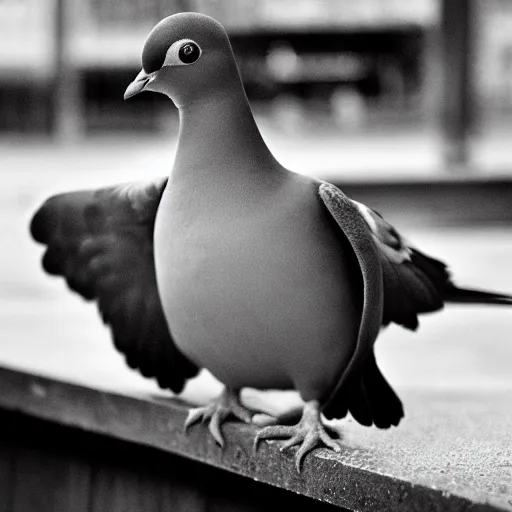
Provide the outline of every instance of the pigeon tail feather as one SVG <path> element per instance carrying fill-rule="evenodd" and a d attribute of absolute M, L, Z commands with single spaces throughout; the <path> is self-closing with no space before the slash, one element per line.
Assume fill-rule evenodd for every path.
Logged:
<path fill-rule="evenodd" d="M 379 428 L 386 429 L 392 426 L 397 426 L 404 415 L 402 403 L 397 395 L 378 368 L 373 350 L 358 370 L 346 383 L 336 399 L 324 413 L 327 418 L 343 418 L 349 412 L 356 421 L 365 427 L 374 425 Z"/>
<path fill-rule="evenodd" d="M 485 291 L 466 288 L 461 288 L 451 284 L 445 289 L 444 301 L 452 303 L 481 304 L 508 305 L 512 305 L 512 295 L 503 294 Z"/>

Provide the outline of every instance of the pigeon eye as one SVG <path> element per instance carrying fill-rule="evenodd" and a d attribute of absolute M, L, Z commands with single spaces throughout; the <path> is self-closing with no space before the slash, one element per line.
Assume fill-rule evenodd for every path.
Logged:
<path fill-rule="evenodd" d="M 183 39 L 175 42 L 171 45 L 167 51 L 164 63 L 164 66 L 186 66 L 194 63 L 202 56 L 202 51 L 199 45 L 191 39 Z"/>
<path fill-rule="evenodd" d="M 180 49 L 178 55 L 180 60 L 185 64 L 190 64 L 198 60 L 201 54 L 201 50 L 197 44 L 193 42 L 188 42 L 183 44 Z"/>

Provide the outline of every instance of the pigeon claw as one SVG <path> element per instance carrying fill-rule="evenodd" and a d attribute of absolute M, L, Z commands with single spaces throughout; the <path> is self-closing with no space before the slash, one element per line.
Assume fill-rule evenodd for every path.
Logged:
<path fill-rule="evenodd" d="M 319 446 L 325 446 L 336 452 L 341 450 L 341 445 L 327 433 L 326 429 L 322 423 L 318 401 L 310 401 L 305 404 L 301 420 L 294 426 L 275 425 L 262 428 L 257 434 L 255 438 L 253 447 L 256 452 L 259 442 L 264 439 L 287 439 L 280 445 L 280 451 L 284 451 L 296 445 L 300 445 L 295 455 L 295 465 L 298 472 L 301 472 L 302 463 L 306 454 L 313 449 Z"/>
<path fill-rule="evenodd" d="M 208 428 L 210 433 L 216 442 L 221 448 L 224 447 L 224 438 L 221 430 L 221 426 L 230 415 L 246 423 L 251 423 L 252 413 L 240 403 L 239 395 L 239 391 L 226 388 L 219 397 L 209 404 L 204 406 L 190 409 L 184 425 L 186 433 L 192 425 L 200 421 L 203 423 L 209 421 Z"/>

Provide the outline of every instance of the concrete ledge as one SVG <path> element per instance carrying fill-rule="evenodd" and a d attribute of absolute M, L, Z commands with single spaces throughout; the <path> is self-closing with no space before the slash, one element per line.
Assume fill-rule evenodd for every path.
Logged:
<path fill-rule="evenodd" d="M 21 413 L 62 425 L 72 427 L 172 453 L 351 510 L 378 511 L 478 510 L 483 511 L 512 510 L 512 450 L 510 446 L 510 427 L 512 423 L 512 392 L 501 393 L 497 396 L 454 396 L 431 393 L 406 393 L 406 409 L 413 421 L 405 422 L 403 427 L 386 432 L 360 428 L 349 422 L 344 422 L 341 429 L 346 448 L 339 456 L 319 449 L 306 458 L 302 474 L 296 474 L 293 463 L 293 451 L 284 454 L 279 452 L 277 443 L 263 443 L 257 455 L 251 453 L 255 427 L 233 423 L 225 425 L 227 445 L 224 451 L 217 447 L 203 427 L 193 428 L 186 437 L 182 430 L 187 407 L 177 399 L 127 396 L 0 367 L 0 408 Z"/>

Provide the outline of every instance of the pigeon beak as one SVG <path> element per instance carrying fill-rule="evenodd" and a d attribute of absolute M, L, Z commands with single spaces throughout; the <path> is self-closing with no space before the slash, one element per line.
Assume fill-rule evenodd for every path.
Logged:
<path fill-rule="evenodd" d="M 156 72 L 151 73 L 147 73 L 143 70 L 141 70 L 134 80 L 130 83 L 126 90 L 124 94 L 124 98 L 125 100 L 145 90 L 148 84 L 155 78 Z"/>

